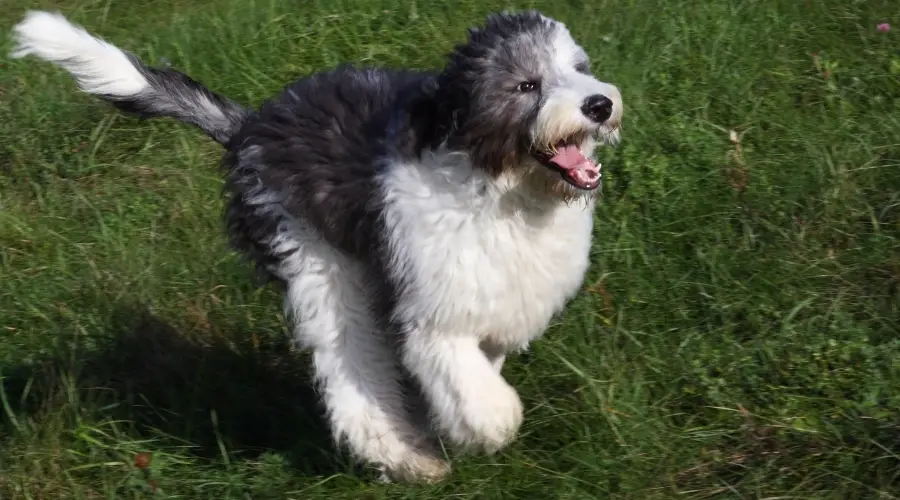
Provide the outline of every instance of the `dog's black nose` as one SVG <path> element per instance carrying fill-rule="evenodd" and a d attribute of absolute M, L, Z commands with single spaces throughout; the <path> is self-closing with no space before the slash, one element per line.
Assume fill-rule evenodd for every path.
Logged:
<path fill-rule="evenodd" d="M 584 102 L 581 108 L 584 115 L 596 123 L 602 123 L 609 119 L 612 114 L 613 108 L 613 102 L 605 96 L 600 94 L 596 94 L 587 97 Z"/>

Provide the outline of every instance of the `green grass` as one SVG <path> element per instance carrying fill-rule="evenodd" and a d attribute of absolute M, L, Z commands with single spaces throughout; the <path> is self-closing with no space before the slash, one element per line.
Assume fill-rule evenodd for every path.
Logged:
<path fill-rule="evenodd" d="M 602 153 L 607 182 L 597 220 L 592 272 L 581 295 L 530 353 L 510 360 L 504 374 L 520 391 L 528 411 L 521 439 L 497 457 L 454 457 L 454 477 L 432 488 L 379 484 L 331 447 L 308 381 L 305 355 L 289 348 L 277 293 L 254 286 L 250 273 L 226 247 L 222 230 L 218 148 L 194 129 L 169 121 L 140 122 L 77 92 L 69 77 L 44 62 L 1 60 L 0 89 L 0 499 L 194 498 L 198 499 L 427 498 L 616 499 L 711 498 L 738 499 L 888 499 L 900 496 L 900 32 L 877 33 L 878 22 L 900 22 L 896 0 L 696 0 L 544 1 L 522 4 L 375 0 L 291 1 L 287 0 L 31 0 L 0 4 L 0 51 L 8 51 L 8 29 L 30 7 L 61 8 L 69 17 L 154 64 L 163 60 L 242 102 L 257 104 L 294 78 L 344 61 L 434 68 L 467 27 L 493 9 L 537 7 L 567 23 L 592 56 L 594 72 L 621 87 L 627 106 L 622 146 Z M 730 129 L 739 134 L 740 148 L 729 140 Z M 150 468 L 135 465 L 151 453 Z"/>

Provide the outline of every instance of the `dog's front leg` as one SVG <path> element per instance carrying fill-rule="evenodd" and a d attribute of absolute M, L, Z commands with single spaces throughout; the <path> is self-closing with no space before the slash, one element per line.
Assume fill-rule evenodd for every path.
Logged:
<path fill-rule="evenodd" d="M 454 444 L 466 447 L 478 447 L 490 453 L 497 451 L 512 441 L 516 436 L 523 418 L 523 406 L 517 393 L 504 379 L 492 362 L 481 348 L 477 337 L 448 334 L 413 329 L 407 332 L 402 359 L 408 370 L 418 379 L 437 423 L 445 434 Z"/>

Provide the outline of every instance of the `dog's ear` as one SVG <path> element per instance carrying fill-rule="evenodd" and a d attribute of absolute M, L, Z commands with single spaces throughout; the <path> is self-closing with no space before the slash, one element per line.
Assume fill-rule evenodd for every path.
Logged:
<path fill-rule="evenodd" d="M 425 79 L 417 88 L 414 96 L 409 99 L 407 109 L 410 128 L 416 130 L 417 137 L 415 141 L 417 149 L 438 147 L 452 132 L 456 126 L 454 109 L 447 100 L 449 96 L 445 94 L 437 77 Z"/>

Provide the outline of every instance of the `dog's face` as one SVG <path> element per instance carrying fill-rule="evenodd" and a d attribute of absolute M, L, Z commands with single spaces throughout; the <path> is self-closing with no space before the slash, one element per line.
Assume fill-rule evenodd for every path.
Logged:
<path fill-rule="evenodd" d="M 600 168 L 591 157 L 595 145 L 617 142 L 623 110 L 621 94 L 615 86 L 600 81 L 591 74 L 587 53 L 574 41 L 565 25 L 535 12 L 514 14 L 493 14 L 483 28 L 471 30 L 467 43 L 456 48 L 439 80 L 439 96 L 444 116 L 450 116 L 447 133 L 452 146 L 467 150 L 476 166 L 487 169 L 495 176 L 511 173 L 537 177 L 551 191 L 569 197 L 589 194 L 600 186 Z"/>

